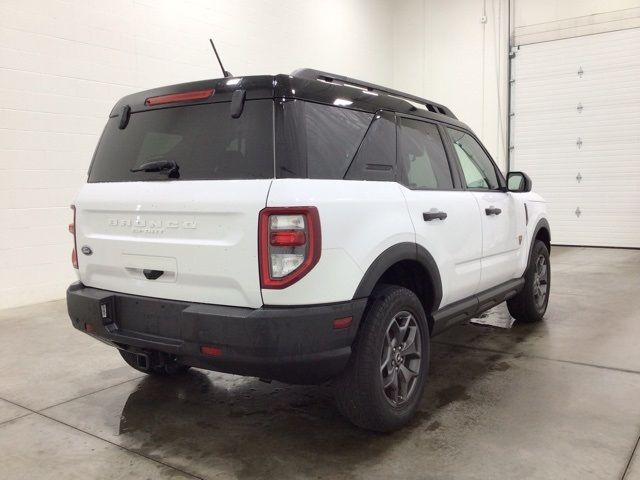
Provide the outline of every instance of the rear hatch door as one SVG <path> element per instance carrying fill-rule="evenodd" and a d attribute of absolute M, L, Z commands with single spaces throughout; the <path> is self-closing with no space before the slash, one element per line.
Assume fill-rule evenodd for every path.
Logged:
<path fill-rule="evenodd" d="M 121 128 L 120 116 L 110 117 L 96 152 L 87 182 L 76 199 L 76 234 L 80 279 L 87 286 L 143 296 L 234 306 L 258 307 L 262 305 L 257 254 L 258 211 L 264 208 L 274 171 L 273 152 L 273 100 L 248 100 L 239 119 L 230 117 L 230 103 L 171 104 L 165 108 L 155 108 L 131 113 L 125 128 Z M 166 168 L 159 171 L 131 171 L 151 162 L 170 162 L 178 166 L 177 173 Z"/>

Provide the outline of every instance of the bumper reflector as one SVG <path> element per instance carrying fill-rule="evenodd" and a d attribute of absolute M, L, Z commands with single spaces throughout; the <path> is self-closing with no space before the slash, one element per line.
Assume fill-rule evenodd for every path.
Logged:
<path fill-rule="evenodd" d="M 221 356 L 223 352 L 221 348 L 208 345 L 203 345 L 200 347 L 200 351 L 203 355 L 215 357 Z"/>
<path fill-rule="evenodd" d="M 352 323 L 353 318 L 351 317 L 342 317 L 344 318 L 340 318 L 333 320 L 333 328 L 336 329 L 344 329 L 349 327 Z"/>

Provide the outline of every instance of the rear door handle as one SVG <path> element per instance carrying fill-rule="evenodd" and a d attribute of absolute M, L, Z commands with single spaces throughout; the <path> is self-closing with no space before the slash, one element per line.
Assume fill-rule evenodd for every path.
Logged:
<path fill-rule="evenodd" d="M 486 215 L 490 216 L 491 215 L 500 215 L 502 211 L 501 209 L 491 206 L 491 207 L 485 209 L 485 211 Z"/>
<path fill-rule="evenodd" d="M 423 220 L 426 221 L 430 221 L 438 219 L 439 220 L 445 220 L 447 217 L 447 213 L 439 211 L 435 211 L 435 212 L 431 211 L 433 212 L 424 212 L 423 215 Z"/>

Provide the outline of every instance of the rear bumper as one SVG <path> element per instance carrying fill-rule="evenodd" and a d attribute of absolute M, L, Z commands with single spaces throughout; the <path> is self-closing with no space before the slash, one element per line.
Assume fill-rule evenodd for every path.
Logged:
<path fill-rule="evenodd" d="M 80 283 L 74 283 L 67 289 L 67 308 L 74 327 L 116 347 L 140 352 L 157 351 L 175 356 L 181 363 L 207 369 L 242 375 L 261 377 L 293 383 L 318 383 L 338 374 L 344 369 L 351 353 L 351 346 L 366 304 L 366 299 L 323 305 L 296 307 L 264 307 L 256 309 L 192 303 L 130 295 L 87 287 Z M 333 328 L 333 319 L 352 316 L 353 323 L 347 328 L 337 330 Z M 199 348 L 203 345 L 212 345 L 222 350 L 222 354 L 215 357 L 202 355 Z"/>

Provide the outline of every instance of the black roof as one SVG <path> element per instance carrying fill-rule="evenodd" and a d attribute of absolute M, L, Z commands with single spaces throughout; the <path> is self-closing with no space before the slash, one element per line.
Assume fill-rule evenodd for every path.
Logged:
<path fill-rule="evenodd" d="M 212 97 L 202 100 L 188 101 L 194 104 L 230 101 L 234 91 L 240 88 L 246 90 L 246 99 L 287 98 L 299 99 L 374 113 L 381 110 L 422 117 L 466 128 L 469 128 L 457 119 L 447 107 L 429 100 L 377 85 L 347 77 L 311 69 L 299 69 L 288 75 L 284 74 L 222 78 L 198 81 L 162 87 L 135 93 L 124 97 L 118 101 L 112 110 L 110 116 L 118 116 L 125 106 L 131 108 L 131 113 L 165 107 L 168 105 L 150 106 L 145 105 L 145 99 L 152 97 L 214 88 L 215 92 Z"/>

